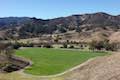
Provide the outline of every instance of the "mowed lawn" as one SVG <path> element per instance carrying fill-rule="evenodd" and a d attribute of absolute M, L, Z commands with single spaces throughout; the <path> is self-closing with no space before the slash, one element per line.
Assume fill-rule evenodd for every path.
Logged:
<path fill-rule="evenodd" d="M 64 71 L 76 66 L 86 61 L 91 58 L 98 56 L 103 56 L 107 54 L 107 52 L 98 52 L 86 51 L 70 50 L 53 49 L 41 48 L 26 48 L 28 49 L 24 49 L 18 50 L 16 51 L 16 55 L 24 57 L 32 61 L 33 63 L 34 64 L 30 67 L 26 69 L 25 68 L 25 73 L 29 73 L 30 74 L 43 76 L 50 75 L 58 74 L 59 73 L 64 72 Z"/>

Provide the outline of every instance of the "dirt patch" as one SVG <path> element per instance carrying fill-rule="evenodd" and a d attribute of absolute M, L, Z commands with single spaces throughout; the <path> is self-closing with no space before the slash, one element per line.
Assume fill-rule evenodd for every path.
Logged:
<path fill-rule="evenodd" d="M 30 62 L 24 59 L 19 57 L 14 56 L 10 58 L 9 61 L 10 63 L 6 66 L 4 67 L 2 71 L 5 72 L 9 73 L 12 72 L 17 71 L 23 69 L 31 64 L 30 63 Z"/>

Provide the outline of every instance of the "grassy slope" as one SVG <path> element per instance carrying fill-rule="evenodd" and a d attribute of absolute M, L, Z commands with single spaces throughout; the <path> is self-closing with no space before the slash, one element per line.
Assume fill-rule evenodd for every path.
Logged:
<path fill-rule="evenodd" d="M 35 48 L 31 48 L 27 49 L 17 50 L 16 53 L 17 55 L 22 56 L 31 60 L 32 62 L 33 60 L 33 65 L 29 68 L 24 71 L 27 73 L 28 73 L 36 75 L 51 75 L 59 73 L 71 68 L 89 59 L 93 57 L 100 56 L 102 56 L 106 54 L 104 51 L 104 53 L 98 52 L 81 51 L 77 51 L 65 50 L 55 49 L 51 49 Z"/>

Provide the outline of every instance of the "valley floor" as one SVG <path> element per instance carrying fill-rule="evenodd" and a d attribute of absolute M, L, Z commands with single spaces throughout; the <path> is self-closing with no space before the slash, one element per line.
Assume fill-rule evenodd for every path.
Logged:
<path fill-rule="evenodd" d="M 98 57 L 93 59 L 91 59 L 84 63 L 79 65 L 79 66 L 73 68 L 69 70 L 65 73 L 61 75 L 57 76 L 45 77 L 36 76 L 32 75 L 28 75 L 21 72 L 23 71 L 12 72 L 14 73 L 2 74 L 0 74 L 0 80 L 120 80 L 120 76 L 119 78 L 120 74 L 120 53 L 114 53 L 114 54 L 102 57 Z"/>
<path fill-rule="evenodd" d="M 74 49 L 76 50 L 62 49 L 46 48 L 27 48 L 25 49 L 17 50 L 16 53 L 16 55 L 27 58 L 28 59 L 32 61 L 32 65 L 30 67 L 26 68 L 24 72 L 29 74 L 41 76 L 45 76 L 58 74 L 63 72 L 84 62 L 92 58 L 99 56 L 104 56 L 109 54 L 107 52 L 97 51 L 82 51 L 78 50 Z"/>

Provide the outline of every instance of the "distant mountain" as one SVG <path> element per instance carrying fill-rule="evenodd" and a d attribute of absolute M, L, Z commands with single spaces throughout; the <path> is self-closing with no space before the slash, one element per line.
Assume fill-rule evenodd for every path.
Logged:
<path fill-rule="evenodd" d="M 74 31 L 78 33 L 85 32 L 96 32 L 101 30 L 112 31 L 119 31 L 120 27 L 120 15 L 116 16 L 111 15 L 106 13 L 100 12 L 96 13 L 90 14 L 77 15 L 74 15 L 66 17 L 62 17 L 53 19 L 46 20 L 34 18 L 24 17 L 12 17 L 0 18 L 0 36 L 2 39 L 15 38 L 13 37 L 23 38 L 38 37 L 40 35 L 45 34 L 66 33 L 69 31 Z"/>
<path fill-rule="evenodd" d="M 18 17 L 7 17 L 5 18 L 0 18 L 0 28 L 6 28 L 20 26 L 22 24 L 26 23 L 30 21 L 30 18 L 26 17 L 20 17 L 22 18 Z"/>

